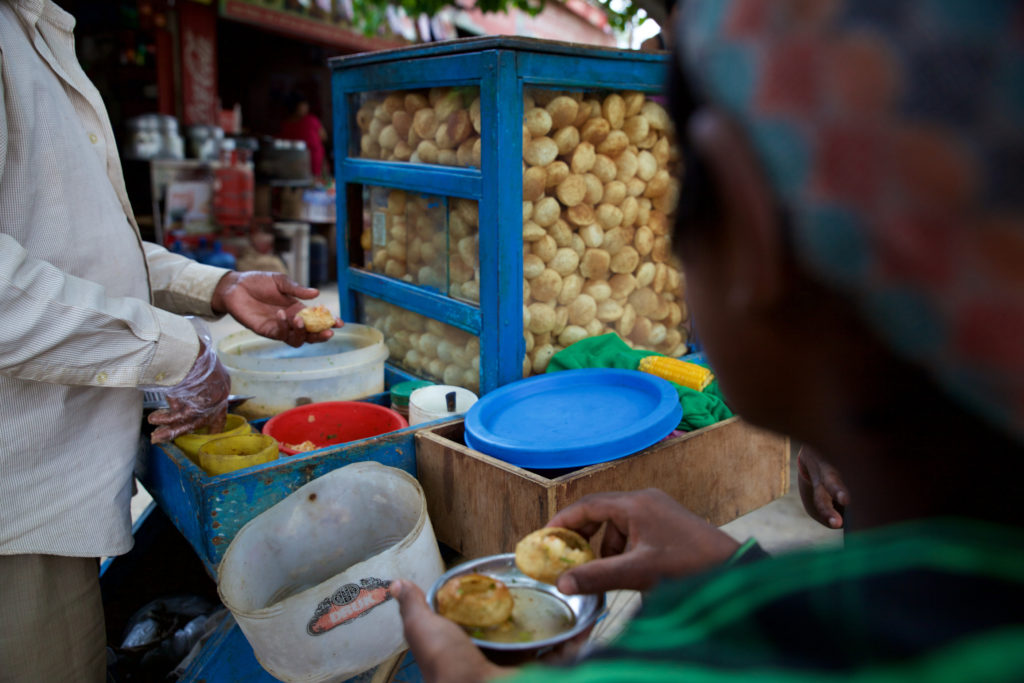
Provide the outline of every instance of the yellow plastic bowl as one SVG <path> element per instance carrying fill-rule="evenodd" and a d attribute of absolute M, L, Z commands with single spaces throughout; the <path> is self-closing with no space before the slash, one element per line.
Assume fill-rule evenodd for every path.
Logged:
<path fill-rule="evenodd" d="M 201 446 L 213 439 L 228 436 L 251 434 L 252 428 L 244 417 L 234 414 L 227 414 L 223 431 L 216 434 L 208 434 L 208 428 L 201 428 L 191 433 L 180 436 L 174 439 L 174 444 L 180 449 L 194 462 L 198 463 L 197 455 Z"/>
<path fill-rule="evenodd" d="M 198 453 L 199 465 L 207 474 L 214 476 L 273 461 L 278 458 L 279 450 L 277 440 L 264 434 L 244 434 L 246 435 L 224 436 L 210 440 L 201 446 Z"/>

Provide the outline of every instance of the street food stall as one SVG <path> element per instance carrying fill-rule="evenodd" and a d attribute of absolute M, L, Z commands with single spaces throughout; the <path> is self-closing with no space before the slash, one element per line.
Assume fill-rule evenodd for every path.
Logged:
<path fill-rule="evenodd" d="M 787 492 L 789 442 L 734 418 L 711 388 L 685 389 L 636 368 L 636 359 L 653 354 L 692 359 L 683 273 L 668 244 L 680 170 L 662 97 L 667 55 L 502 37 L 463 40 L 332 59 L 336 152 L 339 316 L 365 337 L 342 348 L 311 349 L 294 357 L 253 342 L 222 344 L 218 351 L 234 377 L 261 376 L 279 391 L 272 408 L 246 416 L 253 431 L 266 433 L 274 415 L 332 399 L 331 388 L 311 399 L 302 380 L 376 344 L 389 358 L 368 370 L 375 378 L 360 395 L 342 397 L 382 407 L 416 405 L 416 397 L 390 391 L 411 380 L 471 392 L 474 407 L 434 419 L 351 440 L 311 442 L 313 450 L 286 448 L 274 460 L 215 474 L 175 444 L 152 447 L 141 465 L 139 478 L 214 580 L 233 541 L 259 516 L 344 467 L 371 460 L 414 476 L 446 561 L 508 553 L 519 538 L 544 525 L 554 513 L 591 492 L 658 486 L 714 524 L 723 524 Z M 261 667 L 235 617 L 227 616 L 191 659 L 184 680 L 275 680 Z M 352 680 L 416 680 L 415 663 L 402 653 L 394 654 Z M 704 391 L 720 410 L 702 422 L 689 421 Z M 375 595 L 380 585 L 371 581 L 347 597 Z M 351 376 L 331 369 L 340 396 Z M 326 648 L 339 629 L 309 637 Z M 394 602 L 380 606 L 396 619 Z"/>

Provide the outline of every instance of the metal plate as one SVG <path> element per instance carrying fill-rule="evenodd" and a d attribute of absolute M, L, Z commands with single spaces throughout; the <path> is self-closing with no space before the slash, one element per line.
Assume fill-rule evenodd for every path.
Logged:
<path fill-rule="evenodd" d="M 563 594 L 553 585 L 537 581 L 525 575 L 515 566 L 514 552 L 480 558 L 463 563 L 449 570 L 437 580 L 427 595 L 427 601 L 433 611 L 437 611 L 436 594 L 449 579 L 466 574 L 477 573 L 486 575 L 501 581 L 511 588 L 527 588 L 545 592 L 567 605 L 575 617 L 575 625 L 570 629 L 548 639 L 519 643 L 509 643 L 489 641 L 471 638 L 475 645 L 481 648 L 511 652 L 542 650 L 572 639 L 592 626 L 604 612 L 605 594 L 571 596 Z"/>

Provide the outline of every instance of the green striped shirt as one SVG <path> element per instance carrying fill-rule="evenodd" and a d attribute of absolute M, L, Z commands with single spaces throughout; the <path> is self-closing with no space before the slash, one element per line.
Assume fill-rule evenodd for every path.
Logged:
<path fill-rule="evenodd" d="M 597 653 L 570 668 L 532 667 L 523 670 L 517 681 L 573 683 L 692 681 L 696 683 L 728 683 L 744 681 L 805 683 L 913 681 L 917 682 L 1024 681 L 1024 530 L 965 520 L 948 519 L 907 523 L 847 536 L 845 548 L 803 552 L 744 564 L 740 562 L 705 575 L 666 583 L 644 598 L 645 608 L 610 649 Z"/>

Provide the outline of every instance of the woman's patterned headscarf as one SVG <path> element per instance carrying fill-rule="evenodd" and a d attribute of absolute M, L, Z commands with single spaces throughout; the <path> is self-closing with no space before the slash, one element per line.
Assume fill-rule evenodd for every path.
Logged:
<path fill-rule="evenodd" d="M 882 338 L 903 356 L 928 369 L 955 398 L 1024 439 L 1024 2 L 1013 0 L 687 0 L 677 28 L 685 70 L 714 102 L 730 111 L 744 127 L 780 199 L 792 215 L 796 255 L 810 272 L 853 296 Z"/>

